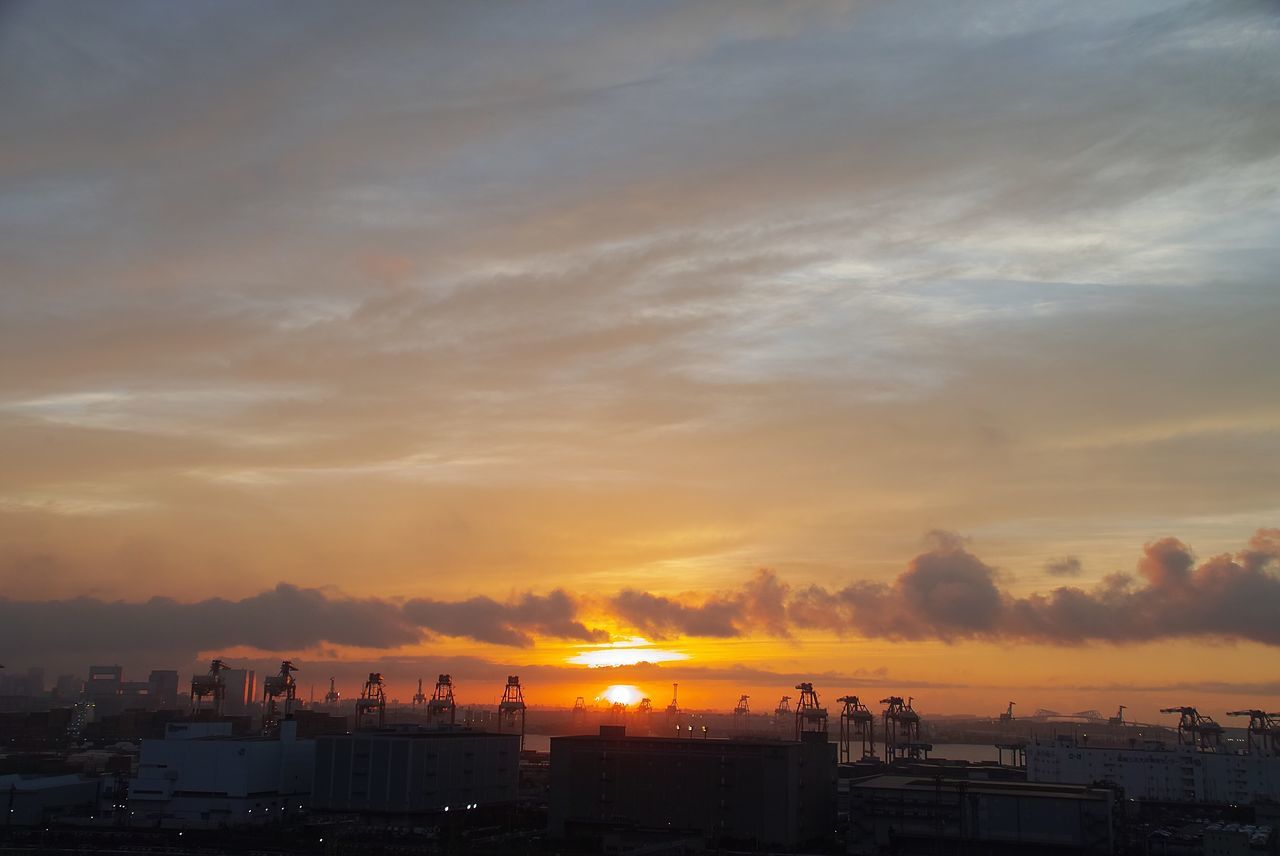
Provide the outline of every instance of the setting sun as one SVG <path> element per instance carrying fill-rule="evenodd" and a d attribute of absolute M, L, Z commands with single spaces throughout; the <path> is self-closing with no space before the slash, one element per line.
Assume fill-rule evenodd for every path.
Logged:
<path fill-rule="evenodd" d="M 636 635 L 599 646 L 592 650 L 580 652 L 566 661 L 571 664 L 588 666 L 593 668 L 627 666 L 643 663 L 657 663 L 687 660 L 689 655 L 682 652 L 654 647 L 648 640 Z"/>
<path fill-rule="evenodd" d="M 612 704 L 621 704 L 629 706 L 636 704 L 642 697 L 642 693 L 637 686 L 630 685 L 611 685 L 603 692 L 602 698 Z"/>

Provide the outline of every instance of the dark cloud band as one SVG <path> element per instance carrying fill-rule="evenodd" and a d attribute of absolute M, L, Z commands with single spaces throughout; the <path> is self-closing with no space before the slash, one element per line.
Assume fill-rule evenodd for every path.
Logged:
<path fill-rule="evenodd" d="M 1137 564 L 1137 576 L 1115 573 L 1089 588 L 1062 586 L 1045 593 L 1017 596 L 1001 588 L 996 570 L 971 553 L 957 537 L 931 532 L 930 549 L 916 556 L 892 583 L 859 580 L 837 590 L 814 585 L 795 589 L 764 569 L 738 589 L 697 598 L 666 597 L 627 588 L 603 601 L 603 610 L 618 623 L 654 637 L 790 636 L 796 629 L 898 639 L 1008 639 L 1069 646 L 1093 642 L 1130 643 L 1177 637 L 1208 637 L 1280 645 L 1280 529 L 1258 529 L 1244 549 L 1197 562 L 1189 547 L 1173 537 L 1147 543 Z M 353 598 L 281 583 L 270 590 L 239 600 L 216 598 L 188 604 L 161 597 L 138 603 L 81 598 L 45 601 L 0 600 L 0 650 L 17 660 L 72 654 L 149 652 L 193 654 L 237 645 L 287 653 L 329 644 L 392 651 L 437 634 L 514 647 L 530 647 L 538 636 L 597 643 L 608 641 L 608 633 L 584 622 L 585 601 L 559 589 L 544 595 L 525 592 L 504 603 L 484 596 L 462 600 Z"/>

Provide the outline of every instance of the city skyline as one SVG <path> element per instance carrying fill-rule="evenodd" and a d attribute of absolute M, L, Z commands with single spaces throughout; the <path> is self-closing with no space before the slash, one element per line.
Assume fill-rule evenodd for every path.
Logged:
<path fill-rule="evenodd" d="M 614 684 L 634 685 L 663 706 L 675 681 L 692 707 L 728 709 L 741 692 L 769 707 L 798 680 L 813 680 L 828 697 L 867 689 L 911 695 L 929 712 L 995 715 L 1007 702 L 1069 711 L 1125 705 L 1147 720 L 1172 703 L 1219 711 L 1280 703 L 1280 287 L 1280 64 L 1274 8 L 1254 2 L 996 3 L 962 2 L 416 4 L 269 6 L 252 3 L 13 3 L 0 15 L 0 444 L 0 663 L 78 674 L 94 663 L 200 672 L 214 656 L 268 675 L 283 657 L 299 662 L 301 688 L 337 677 L 349 695 L 368 671 L 385 671 L 403 701 L 417 678 L 454 673 L 462 701 L 485 702 L 520 672 L 534 704 L 565 705 Z"/>

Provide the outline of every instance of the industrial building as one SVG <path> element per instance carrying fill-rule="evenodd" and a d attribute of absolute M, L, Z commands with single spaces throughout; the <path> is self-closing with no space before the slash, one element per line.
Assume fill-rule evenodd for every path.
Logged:
<path fill-rule="evenodd" d="M 312 806 L 318 810 L 397 816 L 463 810 L 476 806 L 491 807 L 515 802 L 518 788 L 519 734 L 484 733 L 446 726 L 435 728 L 403 728 L 319 736 L 316 740 L 316 762 Z"/>
<path fill-rule="evenodd" d="M 830 835 L 834 826 L 837 764 L 835 744 L 829 743 L 825 733 L 805 733 L 799 741 L 783 741 L 760 738 L 719 739 L 627 736 L 623 726 L 602 726 L 598 735 L 556 737 L 551 739 L 549 831 L 553 837 L 598 838 L 621 831 L 639 835 L 652 830 L 696 835 L 705 840 L 749 843 L 753 846 L 791 849 Z"/>
<path fill-rule="evenodd" d="M 243 714 L 251 711 L 257 700 L 257 689 L 256 672 L 252 669 L 237 669 L 228 668 L 221 670 L 221 679 L 225 688 L 222 712 L 230 714 Z"/>
<path fill-rule="evenodd" d="M 72 818 L 89 818 L 97 812 L 103 791 L 103 779 L 78 775 L 25 775 L 11 774 L 0 776 L 0 791 L 8 814 L 4 822 L 11 826 L 35 826 Z"/>
<path fill-rule="evenodd" d="M 1114 793 L 1108 788 L 1040 785 L 1023 782 L 883 775 L 852 783 L 850 793 L 848 853 L 864 856 L 883 853 L 912 854 L 979 852 L 986 854 L 1109 854 L 1114 851 Z"/>
<path fill-rule="evenodd" d="M 170 723 L 164 740 L 142 740 L 138 771 L 129 789 L 130 819 L 135 824 L 183 828 L 197 827 L 214 828 L 264 824 L 282 821 L 306 806 L 312 786 L 315 742 L 297 739 L 294 722 L 281 722 L 278 738 L 232 737 L 231 722 Z"/>
<path fill-rule="evenodd" d="M 149 675 L 148 684 L 149 706 L 162 709 L 174 708 L 178 705 L 179 675 L 176 670 L 152 670 Z"/>
<path fill-rule="evenodd" d="M 89 676 L 85 686 L 85 700 L 103 713 L 117 712 L 122 706 L 120 700 L 121 686 L 123 682 L 123 668 L 117 665 L 92 665 L 89 670 Z"/>
<path fill-rule="evenodd" d="M 1034 741 L 1026 747 L 1028 781 L 1043 783 L 1085 784 L 1104 781 L 1122 788 L 1127 798 L 1171 802 L 1199 802 L 1246 805 L 1261 801 L 1280 801 L 1280 757 L 1258 753 L 1243 754 L 1224 751 L 1205 751 L 1195 744 L 1135 743 L 1133 747 L 1092 746 L 1081 740 L 1063 736 L 1050 741 Z"/>

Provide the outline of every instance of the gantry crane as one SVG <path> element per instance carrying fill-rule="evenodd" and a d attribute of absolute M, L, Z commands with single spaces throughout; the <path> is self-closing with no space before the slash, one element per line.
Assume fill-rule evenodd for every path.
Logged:
<path fill-rule="evenodd" d="M 920 716 L 912 707 L 913 698 L 908 698 L 905 702 L 900 696 L 891 696 L 879 701 L 886 706 L 883 712 L 885 759 L 888 763 L 907 758 L 919 758 L 922 750 L 927 754 L 929 746 L 920 740 Z"/>
<path fill-rule="evenodd" d="M 740 734 L 749 731 L 750 725 L 749 695 L 743 693 L 739 699 L 732 712 L 734 729 Z"/>
<path fill-rule="evenodd" d="M 385 725 L 385 716 L 386 700 L 383 673 L 369 673 L 356 704 L 356 729 L 381 728 Z"/>
<path fill-rule="evenodd" d="M 296 694 L 296 680 L 291 673 L 299 670 L 288 660 L 283 660 L 278 675 L 267 677 L 264 682 L 263 733 L 269 735 L 276 734 L 281 718 L 281 699 L 283 710 L 283 718 L 287 719 L 292 715 Z"/>
<path fill-rule="evenodd" d="M 1161 709 L 1161 713 L 1170 714 L 1177 713 L 1180 717 L 1177 729 L 1179 743 L 1194 746 L 1203 751 L 1213 751 L 1220 748 L 1224 728 L 1210 717 L 1201 715 L 1195 707 L 1182 706 Z"/>
<path fill-rule="evenodd" d="M 429 721 L 443 723 L 447 717 L 448 724 L 453 725 L 456 721 L 456 705 L 454 697 L 454 686 L 450 674 L 439 674 L 432 697 L 427 702 L 426 712 Z"/>
<path fill-rule="evenodd" d="M 840 715 L 840 759 L 842 763 L 852 762 L 852 743 L 855 738 L 860 742 L 860 758 L 870 758 L 875 756 L 874 739 L 874 716 L 856 695 L 848 695 L 837 699 L 843 706 Z"/>
<path fill-rule="evenodd" d="M 803 682 L 796 685 L 795 689 L 800 690 L 800 697 L 794 712 L 795 722 L 795 740 L 800 741 L 804 733 L 827 733 L 828 713 L 826 709 L 820 706 L 817 694 L 811 682 Z"/>
<path fill-rule="evenodd" d="M 1274 757 L 1280 756 L 1280 712 L 1268 712 L 1258 709 L 1227 712 L 1229 717 L 1249 716 L 1247 732 L 1248 745 L 1247 749 L 1248 753 Z"/>
<path fill-rule="evenodd" d="M 506 730 L 514 730 L 515 722 L 518 716 L 519 722 L 520 748 L 523 752 L 525 739 L 526 706 L 523 696 L 523 692 L 519 677 L 511 674 L 507 679 L 502 698 L 498 706 L 499 734 Z"/>
<path fill-rule="evenodd" d="M 215 716 L 220 716 L 225 698 L 226 688 L 224 680 L 220 673 L 229 668 L 225 662 L 220 659 L 215 659 L 211 661 L 210 669 L 207 675 L 196 675 L 192 677 L 191 688 L 191 701 L 193 713 L 202 708 L 203 703 L 206 698 L 212 698 L 211 710 Z"/>

